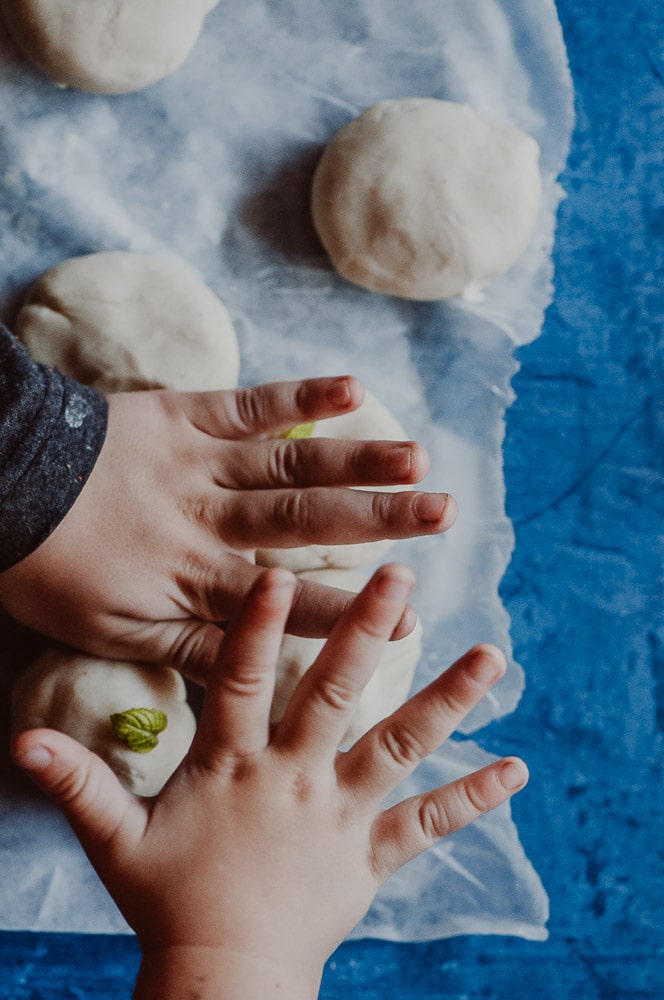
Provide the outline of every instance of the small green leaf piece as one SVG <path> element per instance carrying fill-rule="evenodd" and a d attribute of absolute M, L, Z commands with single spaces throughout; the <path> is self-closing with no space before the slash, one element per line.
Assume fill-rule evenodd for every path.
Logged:
<path fill-rule="evenodd" d="M 168 721 L 166 713 L 158 709 L 152 708 L 133 708 L 122 712 L 111 714 L 110 721 L 114 734 L 132 751 L 140 753 L 148 753 L 158 745 L 158 736 L 167 726 Z"/>
<path fill-rule="evenodd" d="M 307 439 L 312 437 L 315 426 L 315 422 L 310 422 L 297 425 L 281 435 L 282 438 L 287 439 Z"/>

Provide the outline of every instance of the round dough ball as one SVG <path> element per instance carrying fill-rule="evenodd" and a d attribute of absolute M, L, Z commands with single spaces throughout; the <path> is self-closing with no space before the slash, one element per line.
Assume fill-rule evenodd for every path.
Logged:
<path fill-rule="evenodd" d="M 408 697 L 417 664 L 421 655 L 422 639 L 422 627 L 418 618 L 415 627 L 411 633 L 403 638 L 387 643 L 374 673 L 364 690 L 341 745 L 349 746 L 380 721 L 396 710 Z M 271 712 L 271 722 L 276 725 L 283 716 L 297 683 L 314 661 L 324 645 L 325 640 L 285 635 L 281 646 L 277 669 L 276 683 Z M 298 574 L 304 579 L 358 593 L 367 581 L 358 571 L 325 569 Z"/>
<path fill-rule="evenodd" d="M 256 563 L 265 567 L 280 566 L 295 572 L 325 568 L 350 568 L 370 565 L 382 558 L 394 544 L 394 540 L 382 539 L 363 543 L 328 545 L 314 545 L 292 548 L 280 548 L 260 549 L 256 551 Z M 385 440 L 404 441 L 408 439 L 404 429 L 393 414 L 368 390 L 362 405 L 355 411 L 338 416 L 316 421 L 312 437 L 352 440 Z M 380 486 L 380 492 L 398 492 L 412 489 L 410 485 Z"/>
<path fill-rule="evenodd" d="M 409 99 L 381 101 L 338 132 L 327 146 L 315 173 L 312 191 L 312 211 L 315 228 L 336 270 L 350 281 L 371 290 L 415 300 L 435 300 L 477 291 L 484 283 L 507 270 L 526 248 L 535 226 L 541 199 L 538 146 L 535 140 L 516 127 L 490 119 L 466 105 L 432 99 Z"/>
<path fill-rule="evenodd" d="M 186 688 L 181 675 L 172 668 L 158 668 L 132 663 L 101 660 L 71 651 L 57 648 L 46 652 L 18 677 L 12 693 L 12 731 L 15 736 L 28 729 L 46 727 L 66 733 L 100 756 L 112 769 L 126 788 L 138 795 L 153 796 L 158 793 L 186 754 L 196 729 L 195 717 L 186 700 Z M 113 731 L 109 715 L 135 708 L 155 708 L 167 713 L 168 725 L 159 735 L 157 747 L 145 753 L 130 750 Z"/>
<path fill-rule="evenodd" d="M 111 3 L 107 0 L 4 0 L 2 12 L 13 38 L 26 57 L 57 84 L 95 93 L 120 94 L 138 90 L 164 77 L 176 69 L 190 52 L 200 33 L 205 15 L 219 0 L 115 0 Z"/>
<path fill-rule="evenodd" d="M 200 279 L 180 262 L 158 256 L 129 252 L 95 253 L 68 260 L 45 272 L 30 288 L 17 317 L 16 332 L 35 359 L 55 367 L 80 381 L 106 392 L 164 388 L 189 391 L 235 388 L 240 364 L 237 338 L 225 306 Z"/>

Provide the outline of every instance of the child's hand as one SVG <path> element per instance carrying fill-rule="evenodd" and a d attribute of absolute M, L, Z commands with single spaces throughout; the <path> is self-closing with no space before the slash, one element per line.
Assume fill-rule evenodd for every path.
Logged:
<path fill-rule="evenodd" d="M 413 492 L 375 493 L 344 488 L 351 486 L 413 484 L 423 479 L 429 460 L 421 445 L 399 442 L 348 442 L 328 440 L 255 440 L 259 436 L 356 409 L 363 399 L 363 388 L 355 379 L 343 377 L 274 384 L 248 390 L 193 394 L 154 391 L 110 396 L 108 436 L 88 482 L 64 520 L 37 550 L 0 576 L 0 601 L 14 617 L 39 631 L 91 653 L 114 658 L 171 663 L 190 676 L 201 679 L 217 655 L 223 635 L 213 623 L 229 620 L 261 570 L 252 564 L 255 548 L 354 542 L 437 533 L 453 524 L 457 505 L 448 496 Z M 315 636 L 326 635 L 352 596 L 344 592 L 307 583 L 299 586 L 288 623 L 289 632 Z M 409 611 L 396 632 L 404 635 L 415 622 Z"/>
<path fill-rule="evenodd" d="M 405 607 L 413 579 L 403 567 L 382 567 L 343 615 L 318 658 L 299 684 L 283 720 L 272 734 L 268 720 L 278 650 L 294 593 L 294 580 L 285 570 L 269 570 L 257 581 L 232 625 L 209 679 L 201 722 L 187 758 L 156 800 L 139 800 L 124 791 L 104 762 L 65 735 L 42 729 L 20 735 L 13 755 L 60 804 L 103 881 L 139 937 L 144 956 L 135 997 L 174 1000 L 195 995 L 203 1000 L 267 1000 L 278 997 L 300 1000 L 315 998 L 324 961 L 365 913 L 381 883 L 408 860 L 502 802 L 527 782 L 526 766 L 517 759 L 502 760 L 464 778 L 383 811 L 381 801 L 444 740 L 505 670 L 504 658 L 494 647 L 478 646 L 345 753 L 336 751 L 361 692 Z"/>

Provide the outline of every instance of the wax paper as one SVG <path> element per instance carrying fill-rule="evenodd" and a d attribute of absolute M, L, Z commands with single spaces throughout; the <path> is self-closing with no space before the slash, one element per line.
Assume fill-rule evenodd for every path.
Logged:
<path fill-rule="evenodd" d="M 221 3 L 209 14 L 195 49 L 177 73 L 143 91 L 120 97 L 102 97 L 57 88 L 27 64 L 3 32 L 0 38 L 0 311 L 8 323 L 25 287 L 45 269 L 69 257 L 107 249 L 167 253 L 193 267 L 228 306 L 239 336 L 244 385 L 275 378 L 352 372 L 389 405 L 410 435 L 426 444 L 433 462 L 425 487 L 453 492 L 460 507 L 458 523 L 445 537 L 397 543 L 390 555 L 413 566 L 420 581 L 413 599 L 424 625 L 424 653 L 415 678 L 418 689 L 477 641 L 495 641 L 510 659 L 506 676 L 465 721 L 461 737 L 441 748 L 400 791 L 403 796 L 441 783 L 494 759 L 466 735 L 515 710 L 524 684 L 523 669 L 512 659 L 509 620 L 497 590 L 513 548 L 513 529 L 505 514 L 502 451 L 505 412 L 513 397 L 514 348 L 537 337 L 552 293 L 551 251 L 559 186 L 572 124 L 572 91 L 560 27 L 552 0 L 274 0 L 247 0 Z M 310 224 L 308 197 L 312 173 L 323 146 L 338 129 L 377 100 L 415 96 L 455 99 L 531 132 L 542 146 L 543 207 L 532 243 L 515 267 L 490 285 L 481 299 L 422 304 L 380 296 L 350 285 L 332 271 Z M 546 937 L 547 897 L 531 861 L 525 857 L 507 804 L 411 863 L 385 887 L 355 935 L 411 940 L 465 933 L 509 933 L 535 939 Z M 0 927 L 125 933 L 128 929 L 94 875 L 65 822 L 5 760 L 0 777 Z M 38 640 L 3 622 L 4 685 Z M 490 747 L 490 726 L 476 738 Z"/>

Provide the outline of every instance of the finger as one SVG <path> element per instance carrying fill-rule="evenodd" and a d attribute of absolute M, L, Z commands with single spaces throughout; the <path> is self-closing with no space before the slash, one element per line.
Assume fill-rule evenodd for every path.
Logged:
<path fill-rule="evenodd" d="M 194 617 L 195 621 L 169 623 L 163 627 L 159 653 L 148 658 L 162 662 L 178 661 L 175 665 L 188 677 L 202 683 L 216 657 L 222 637 L 210 622 L 226 622 L 236 615 L 254 583 L 265 571 L 264 567 L 259 567 L 238 556 L 227 555 L 215 565 L 207 558 L 197 566 L 190 565 L 185 576 L 178 579 L 182 608 L 186 614 Z M 286 626 L 287 633 L 314 638 L 326 638 L 355 597 L 355 593 L 296 578 L 295 593 Z M 417 617 L 413 609 L 407 606 L 395 629 L 391 639 L 402 638 L 413 630 Z M 207 622 L 210 630 L 203 631 Z"/>
<path fill-rule="evenodd" d="M 427 474 L 429 462 L 426 450 L 416 442 L 364 441 L 353 442 L 321 438 L 313 438 L 306 440 L 288 440 L 228 442 L 219 445 L 219 471 L 215 478 L 218 485 L 232 489 L 260 489 L 344 486 L 372 486 L 410 484 L 418 482 Z"/>
<path fill-rule="evenodd" d="M 208 766 L 230 754 L 243 756 L 259 752 L 267 746 L 269 739 L 269 716 L 275 681 L 276 664 L 295 585 L 294 577 L 287 570 L 273 569 L 263 572 L 252 587 L 238 614 L 230 623 L 221 647 L 218 662 L 209 674 L 202 717 L 192 746 L 192 759 L 204 760 Z"/>
<path fill-rule="evenodd" d="M 270 383 L 253 388 L 216 392 L 182 394 L 182 404 L 189 419 L 197 428 L 217 438 L 239 439 L 288 430 L 297 425 L 338 415 L 358 409 L 364 398 L 364 388 L 358 380 L 349 376 Z"/>
<path fill-rule="evenodd" d="M 339 778 L 357 795 L 367 800 L 380 802 L 453 732 L 468 713 L 505 672 L 506 662 L 502 653 L 495 647 L 486 644 L 476 646 L 462 657 L 442 675 L 367 733 L 337 763 Z"/>
<path fill-rule="evenodd" d="M 170 666 L 178 670 L 181 674 L 197 684 L 205 686 L 210 672 L 217 660 L 224 637 L 222 629 L 214 623 L 207 621 L 192 620 L 184 622 L 179 621 L 160 623 L 156 626 L 150 646 L 155 652 L 148 657 L 149 661 Z"/>
<path fill-rule="evenodd" d="M 321 545 L 348 544 L 387 539 L 396 539 L 440 533 L 453 525 L 456 515 L 456 503 L 450 495 L 419 492 L 387 492 L 331 488 L 298 490 L 267 490 L 251 493 L 227 491 L 208 508 L 208 517 L 223 535 L 225 543 L 236 548 L 246 546 L 249 539 L 252 548 L 271 547 L 287 548 L 313 544 Z"/>
<path fill-rule="evenodd" d="M 99 860 L 138 841 L 145 827 L 146 813 L 142 804 L 121 786 L 116 776 L 100 757 L 63 733 L 45 729 L 22 732 L 13 742 L 12 755 L 15 763 L 24 769 L 38 786 L 58 804 L 95 866 Z"/>
<path fill-rule="evenodd" d="M 434 791 L 408 799 L 382 813 L 373 825 L 371 838 L 372 854 L 377 877 L 383 882 L 405 864 L 426 850 L 443 837 L 464 827 L 483 814 L 498 806 L 524 787 L 528 779 L 528 771 L 524 762 L 517 758 L 506 758 Z"/>
<path fill-rule="evenodd" d="M 372 675 L 385 645 L 401 616 L 414 583 L 412 575 L 404 566 L 392 565 L 381 567 L 352 602 L 315 661 L 300 681 L 273 738 L 273 745 L 292 750 L 306 757 L 309 763 L 316 759 L 326 762 L 335 755 L 347 729 L 362 691 Z"/>
<path fill-rule="evenodd" d="M 316 638 L 327 638 L 337 623 L 356 597 L 356 593 L 309 581 L 298 580 L 293 604 L 285 630 L 290 634 Z M 417 614 L 411 606 L 407 605 L 389 637 L 391 641 L 403 638 L 411 633 L 417 622 Z"/>

